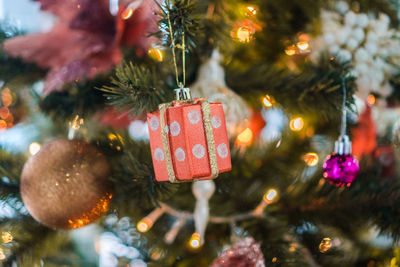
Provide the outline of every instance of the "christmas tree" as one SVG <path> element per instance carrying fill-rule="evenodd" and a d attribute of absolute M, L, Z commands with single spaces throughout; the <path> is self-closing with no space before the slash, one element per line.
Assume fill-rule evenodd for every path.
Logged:
<path fill-rule="evenodd" d="M 400 176 L 398 167 L 400 136 L 400 81 L 400 6 L 397 1 L 383 0 L 333 1 L 201 0 L 77 0 L 65 1 L 35 0 L 42 10 L 56 17 L 54 25 L 46 32 L 26 34 L 10 21 L 0 21 L 0 199 L 2 204 L 0 258 L 0 266 L 247 266 L 400 266 L 400 252 L 398 240 L 400 236 Z"/>

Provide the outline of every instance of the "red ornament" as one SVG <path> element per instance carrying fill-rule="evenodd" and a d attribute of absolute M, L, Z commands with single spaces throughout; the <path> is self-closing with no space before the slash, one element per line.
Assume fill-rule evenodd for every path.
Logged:
<path fill-rule="evenodd" d="M 236 243 L 235 246 L 225 251 L 214 261 L 210 267 L 265 267 L 265 263 L 263 255 L 259 244 L 255 242 L 253 238 L 248 237 L 248 238 L 243 239 Z"/>
<path fill-rule="evenodd" d="M 372 153 L 375 149 L 377 144 L 376 141 L 377 136 L 376 129 L 374 121 L 372 117 L 371 107 L 367 103 L 365 111 L 362 112 L 359 118 L 358 125 L 352 129 L 353 140 L 352 141 L 352 151 L 354 156 L 358 158 L 364 155 L 368 155 Z"/>
<path fill-rule="evenodd" d="M 122 59 L 121 46 L 130 46 L 137 45 L 139 54 L 147 50 L 151 40 L 145 36 L 150 32 L 155 31 L 156 25 L 152 9 L 154 4 L 152 0 L 143 0 L 139 7 L 133 11 L 134 15 L 124 19 L 122 14 L 130 1 L 120 0 L 119 13 L 115 16 L 111 15 L 109 9 L 109 0 L 35 0 L 41 3 L 41 9 L 52 13 L 59 17 L 57 24 L 48 33 L 39 33 L 15 37 L 4 41 L 4 49 L 10 56 L 19 57 L 28 62 L 33 62 L 44 68 L 49 69 L 45 82 L 45 94 L 55 91 L 60 91 L 65 83 L 85 78 L 93 79 L 98 73 L 110 70 L 113 66 L 119 64 Z"/>
<path fill-rule="evenodd" d="M 187 181 L 191 181 L 194 179 L 211 179 L 216 177 L 219 173 L 231 170 L 231 164 L 228 138 L 223 107 L 221 103 L 210 103 L 203 99 L 196 99 L 192 101 L 187 98 L 178 98 L 178 100 L 170 103 L 160 105 L 160 109 L 152 113 L 148 114 L 147 118 L 149 130 L 150 142 L 156 179 L 158 181 L 168 181 L 172 182 Z M 189 89 L 186 88 L 182 89 L 178 89 L 178 93 L 183 92 L 190 94 Z"/>

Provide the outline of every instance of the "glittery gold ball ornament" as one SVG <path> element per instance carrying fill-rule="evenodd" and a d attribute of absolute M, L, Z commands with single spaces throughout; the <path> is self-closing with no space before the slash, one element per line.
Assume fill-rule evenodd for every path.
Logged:
<path fill-rule="evenodd" d="M 111 186 L 108 181 L 110 170 L 106 157 L 90 144 L 84 141 L 60 139 L 44 145 L 39 152 L 30 158 L 26 163 L 23 169 L 21 180 L 21 193 L 22 199 L 29 213 L 39 222 L 53 229 L 72 229 L 80 227 L 93 222 L 104 214 L 108 209 L 112 196 Z"/>

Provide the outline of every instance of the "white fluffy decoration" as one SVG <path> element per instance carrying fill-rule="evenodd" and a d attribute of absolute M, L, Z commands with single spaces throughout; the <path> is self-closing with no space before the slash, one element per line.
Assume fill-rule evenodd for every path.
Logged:
<path fill-rule="evenodd" d="M 377 93 L 384 97 L 390 95 L 392 91 L 388 78 L 399 73 L 400 57 L 400 42 L 398 38 L 400 35 L 396 30 L 390 28 L 390 18 L 385 14 L 381 13 L 378 17 L 371 14 L 355 13 L 349 9 L 348 3 L 340 0 L 336 5 L 337 12 L 327 11 L 322 11 L 321 19 L 322 23 L 322 35 L 315 40 L 311 57 L 315 60 L 321 55 L 323 51 L 328 51 L 330 55 L 335 57 L 342 62 L 350 62 L 353 74 L 357 77 L 358 97 L 365 100 L 371 92 Z"/>

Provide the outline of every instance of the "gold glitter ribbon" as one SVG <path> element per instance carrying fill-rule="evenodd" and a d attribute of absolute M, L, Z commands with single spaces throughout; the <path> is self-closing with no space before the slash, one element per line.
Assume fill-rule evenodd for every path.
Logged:
<path fill-rule="evenodd" d="M 211 112 L 210 103 L 204 99 L 200 99 L 202 109 L 204 125 L 205 129 L 207 143 L 209 155 L 210 163 L 210 165 L 212 173 L 210 178 L 215 179 L 218 175 L 218 169 L 216 151 L 215 147 L 215 143 L 212 126 L 211 119 Z"/>
<path fill-rule="evenodd" d="M 218 169 L 214 137 L 213 134 L 211 119 L 211 112 L 210 103 L 204 99 L 199 99 L 201 105 L 205 130 L 206 137 L 210 162 L 211 171 L 211 175 L 210 179 L 215 179 L 218 175 Z M 174 102 L 170 102 L 159 105 L 160 115 L 160 122 L 162 139 L 163 147 L 165 152 L 166 158 L 166 163 L 169 180 L 172 183 L 181 182 L 176 179 L 174 168 L 172 163 L 172 159 L 168 143 L 168 138 L 167 133 L 165 129 L 165 114 L 167 109 L 172 106 Z M 187 101 L 179 101 L 179 103 L 190 103 L 194 104 L 195 101 Z"/>

